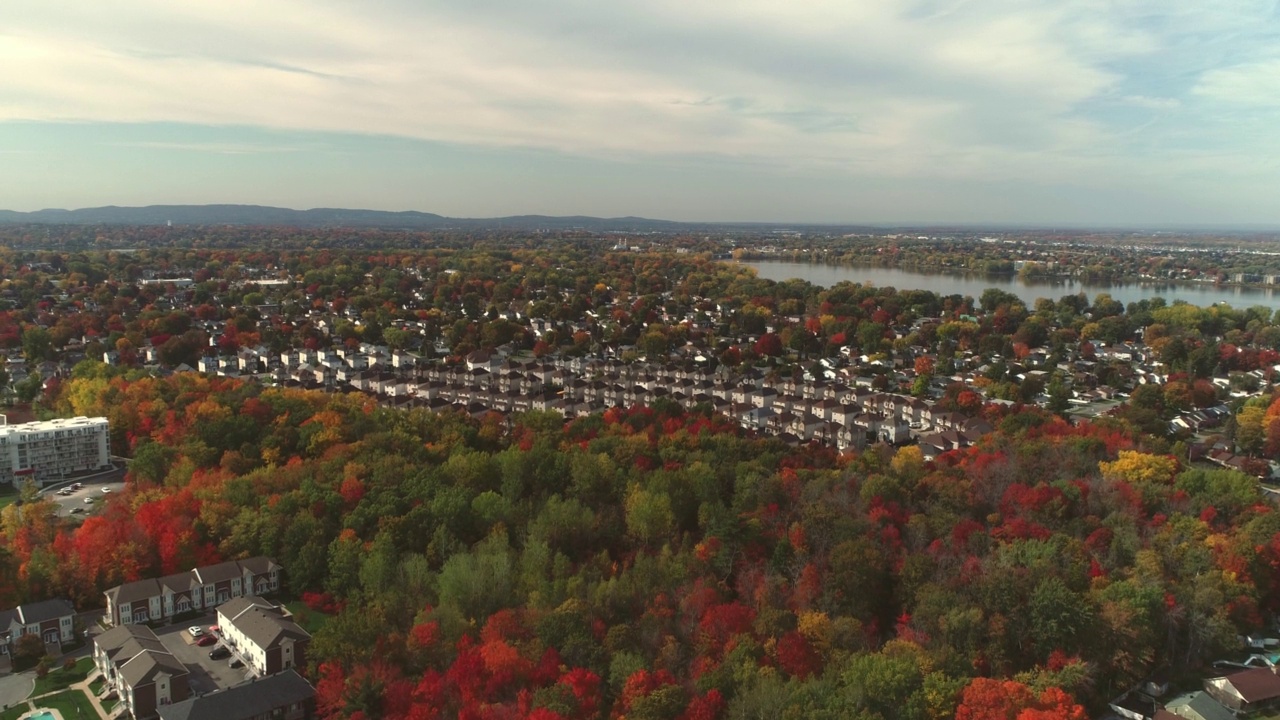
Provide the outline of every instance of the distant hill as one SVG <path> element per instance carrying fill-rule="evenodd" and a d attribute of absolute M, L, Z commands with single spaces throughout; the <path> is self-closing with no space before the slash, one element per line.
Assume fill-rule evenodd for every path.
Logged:
<path fill-rule="evenodd" d="M 603 218 L 584 216 L 563 217 L 532 215 L 491 218 L 449 218 L 437 214 L 412 211 L 397 212 L 355 209 L 321 208 L 301 210 L 264 206 L 263 205 L 155 205 L 143 207 L 123 207 L 111 206 L 71 210 L 47 209 L 30 212 L 0 211 L 0 223 L 159 225 L 228 225 L 383 228 L 392 229 L 498 228 L 563 230 L 579 228 L 596 231 L 610 230 L 651 231 L 676 229 L 687 224 L 635 217 Z"/>

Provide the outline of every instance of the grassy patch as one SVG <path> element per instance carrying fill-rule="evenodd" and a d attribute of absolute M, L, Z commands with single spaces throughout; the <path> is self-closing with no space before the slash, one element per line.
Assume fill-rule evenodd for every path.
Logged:
<path fill-rule="evenodd" d="M 313 635 L 330 619 L 330 615 L 310 609 L 301 601 L 293 601 L 284 605 L 294 617 L 294 621 L 307 632 Z"/>
<path fill-rule="evenodd" d="M 74 683 L 84 680 L 94 667 L 94 659 L 85 657 L 78 660 L 73 668 L 69 670 L 65 670 L 60 667 L 50 672 L 44 677 L 36 679 L 33 697 L 63 689 Z"/>
<path fill-rule="evenodd" d="M 106 682 L 103 677 L 100 676 L 89 684 L 89 688 L 93 695 L 98 695 L 101 691 Z"/>
<path fill-rule="evenodd" d="M 9 485 L 0 486 L 0 510 L 18 500 L 20 495 L 17 489 Z"/>
<path fill-rule="evenodd" d="M 30 711 L 30 704 L 24 700 L 13 707 L 0 712 L 0 720 L 16 720 L 26 713 Z"/>
<path fill-rule="evenodd" d="M 40 707 L 53 708 L 59 710 L 65 720 L 93 720 L 99 716 L 84 691 L 78 690 L 68 690 L 39 700 L 35 703 Z"/>

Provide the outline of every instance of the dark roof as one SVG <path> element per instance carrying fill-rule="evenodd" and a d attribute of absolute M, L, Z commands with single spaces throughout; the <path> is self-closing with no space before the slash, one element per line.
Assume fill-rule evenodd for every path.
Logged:
<path fill-rule="evenodd" d="M 105 591 L 117 604 L 134 602 L 151 598 L 160 595 L 160 588 L 158 582 L 153 579 L 146 579 L 123 584 Z"/>
<path fill-rule="evenodd" d="M 1225 680 L 1234 687 L 1246 703 L 1255 703 L 1275 698 L 1280 697 L 1280 678 L 1270 668 L 1256 668 L 1239 672 L 1226 677 Z"/>
<path fill-rule="evenodd" d="M 197 584 L 189 571 L 168 576 L 161 578 L 157 581 L 160 586 L 166 587 L 175 593 L 182 593 L 191 591 Z"/>
<path fill-rule="evenodd" d="M 157 676 L 161 674 L 166 674 L 172 677 L 185 676 L 189 673 L 184 664 L 162 647 L 161 649 L 149 649 L 118 665 L 118 670 L 128 686 L 134 688 L 154 682 Z"/>
<path fill-rule="evenodd" d="M 310 700 L 314 697 L 314 688 L 293 670 L 289 670 L 265 678 L 257 679 L 205 695 L 193 697 L 181 702 L 158 708 L 161 720 L 244 720 L 265 715 L 275 709 Z"/>
<path fill-rule="evenodd" d="M 174 677 L 188 675 L 185 666 L 169 653 L 150 628 L 144 625 L 121 625 L 94 638 L 95 644 L 118 670 L 125 681 L 131 688 L 153 682 L 158 674 L 164 673 Z"/>
<path fill-rule="evenodd" d="M 236 561 L 229 561 L 206 567 L 193 569 L 194 573 L 201 583 L 207 585 L 229 580 L 241 576 L 241 570 Z"/>
<path fill-rule="evenodd" d="M 7 629 L 15 619 L 22 625 L 36 624 L 46 621 L 75 615 L 75 611 L 73 606 L 68 600 L 60 598 L 53 599 L 20 605 L 14 609 L 0 612 L 0 630 Z"/>

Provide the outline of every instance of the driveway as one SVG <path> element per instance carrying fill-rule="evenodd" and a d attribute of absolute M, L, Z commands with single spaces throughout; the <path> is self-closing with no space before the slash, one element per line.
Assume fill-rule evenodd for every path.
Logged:
<path fill-rule="evenodd" d="M 187 632 L 187 627 L 191 625 L 200 625 L 206 628 L 216 622 L 216 616 L 211 613 L 197 619 L 157 630 L 157 635 L 166 648 L 181 662 L 185 665 L 190 673 L 188 681 L 192 694 L 209 692 L 217 689 L 229 687 L 244 681 L 248 672 L 246 668 L 234 669 L 230 668 L 227 659 L 211 660 L 207 655 L 217 645 L 203 646 L 196 646 Z"/>
<path fill-rule="evenodd" d="M 34 689 L 35 673 L 29 670 L 21 673 L 6 675 L 0 678 L 0 708 L 6 709 L 21 702 L 25 701 Z"/>

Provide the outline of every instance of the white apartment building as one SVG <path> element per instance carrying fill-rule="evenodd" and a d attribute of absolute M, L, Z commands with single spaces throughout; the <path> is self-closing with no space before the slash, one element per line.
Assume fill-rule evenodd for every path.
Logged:
<path fill-rule="evenodd" d="M 60 480 L 76 472 L 110 468 L 108 421 L 103 417 L 92 418 L 80 417 L 7 425 L 0 414 L 0 484 L 12 484 L 31 478 L 39 486 Z"/>

